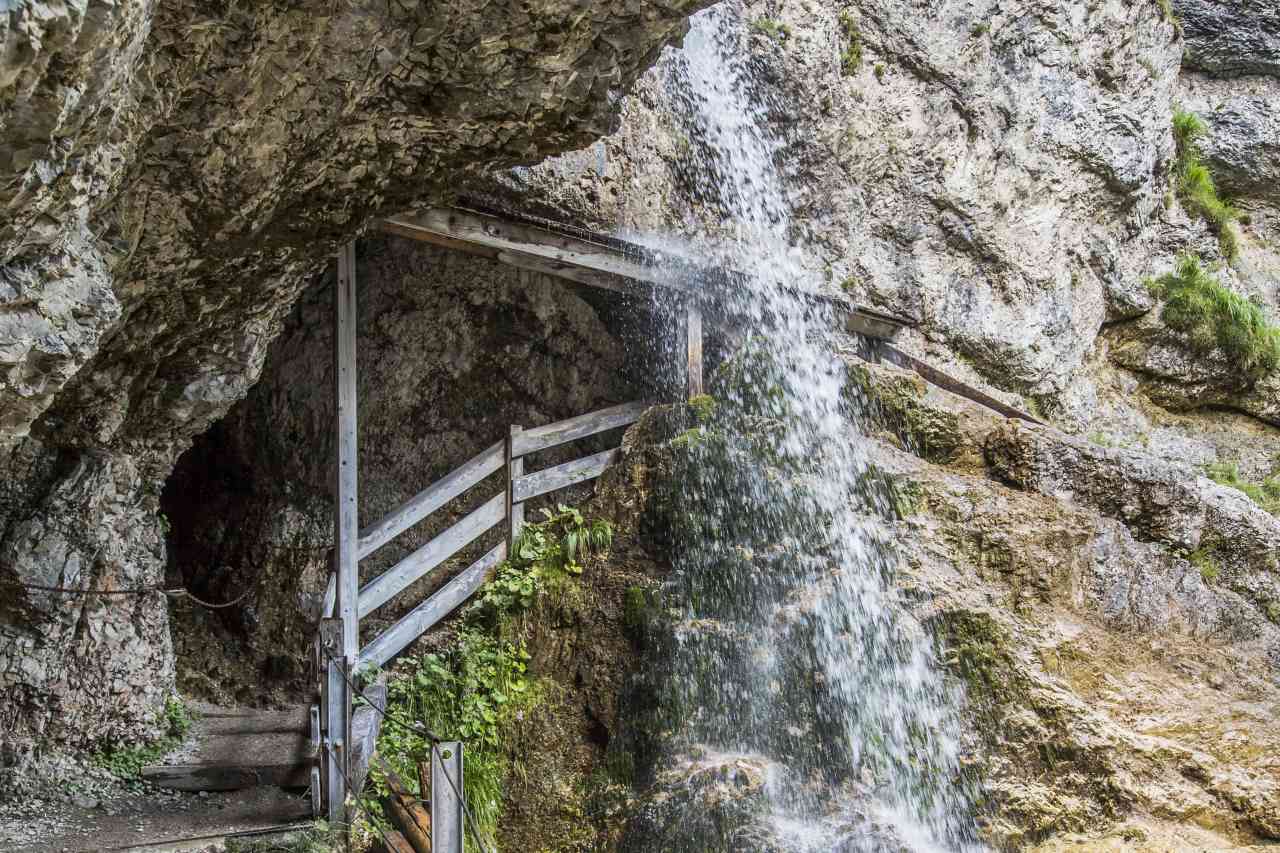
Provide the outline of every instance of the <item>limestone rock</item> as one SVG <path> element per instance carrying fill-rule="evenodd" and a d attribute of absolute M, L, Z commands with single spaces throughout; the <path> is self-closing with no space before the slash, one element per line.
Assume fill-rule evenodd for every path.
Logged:
<path fill-rule="evenodd" d="M 1267 0 L 1173 0 L 1173 6 L 1182 21 L 1187 43 L 1187 64 L 1192 68 L 1217 74 L 1268 74 L 1280 77 L 1280 10 Z"/>

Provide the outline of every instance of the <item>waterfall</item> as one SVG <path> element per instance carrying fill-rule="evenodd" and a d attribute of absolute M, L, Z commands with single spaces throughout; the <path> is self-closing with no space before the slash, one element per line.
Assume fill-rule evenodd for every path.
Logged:
<path fill-rule="evenodd" d="M 767 767 L 762 822 L 770 840 L 734 850 L 980 850 L 959 754 L 962 696 L 941 674 L 930 634 L 910 612 L 894 582 L 897 561 L 888 523 L 894 514 L 892 483 L 867 459 L 857 394 L 846 386 L 846 368 L 836 356 L 835 318 L 799 294 L 818 287 L 789 238 L 795 233 L 783 170 L 784 141 L 768 130 L 773 95 L 754 73 L 746 25 L 733 5 L 720 5 L 696 15 L 682 50 L 668 55 L 662 64 L 668 108 L 690 140 L 682 164 L 689 213 L 687 227 L 711 264 L 747 274 L 720 308 L 750 334 L 718 372 L 714 385 L 716 416 L 679 442 L 687 464 L 670 499 L 673 573 L 667 600 L 674 606 L 661 700 L 667 731 L 667 762 L 694 762 L 745 756 Z M 695 837 L 680 847 L 691 851 L 730 849 Z"/>

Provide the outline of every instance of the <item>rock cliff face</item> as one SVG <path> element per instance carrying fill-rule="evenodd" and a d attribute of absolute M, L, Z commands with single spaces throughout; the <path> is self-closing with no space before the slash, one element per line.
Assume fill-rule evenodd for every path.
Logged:
<path fill-rule="evenodd" d="M 247 391 L 302 284 L 376 213 L 439 194 L 465 174 L 537 160 L 549 153 L 580 146 L 609 129 L 620 96 L 664 44 L 681 33 L 692 3 L 409 3 L 211 5 L 134 1 L 115 4 L 22 3 L 0 11 L 0 196 L 5 214 L 0 235 L 0 580 L 128 589 L 160 583 L 165 561 L 157 496 L 178 454 Z M 71 600 L 6 589 L 0 601 L 0 669 L 6 736 L 18 746 L 36 735 L 68 743 L 139 734 L 173 679 L 165 605 L 158 597 Z"/>
<path fill-rule="evenodd" d="M 900 344 L 947 371 L 1040 415 L 1055 428 L 1018 427 L 886 368 L 850 368 L 877 408 L 876 457 L 918 497 L 898 524 L 915 583 L 985 731 L 991 835 L 1007 844 L 1042 849 L 1232 849 L 1280 837 L 1274 710 L 1280 674 L 1280 522 L 1246 495 L 1202 477 L 1213 462 L 1256 484 L 1278 473 L 1280 378 L 1247 381 L 1223 353 L 1195 354 L 1168 325 L 1145 281 L 1193 251 L 1225 286 L 1276 316 L 1280 298 L 1280 21 L 1265 0 L 1100 0 L 1088 7 L 1043 0 L 792 2 L 745 2 L 742 40 L 783 147 L 798 248 L 826 286 L 916 321 Z M 102 8 L 29 3 L 0 17 L 0 200 L 0 581 L 126 589 L 169 581 L 222 601 L 251 587 L 249 606 L 219 616 L 179 609 L 172 643 L 167 605 L 159 596 L 85 600 L 0 589 L 0 715 L 9 763 L 39 739 L 73 745 L 142 733 L 178 668 L 186 690 L 255 701 L 263 672 L 285 688 L 301 683 L 307 613 L 322 583 L 328 538 L 327 281 L 317 274 L 328 254 L 375 215 L 467 185 L 507 203 L 606 230 L 686 234 L 703 212 L 689 185 L 692 141 L 679 117 L 678 57 L 668 55 L 624 94 L 699 3 L 663 3 L 229 6 L 128 2 Z M 643 394 L 654 329 L 639 311 L 469 258 L 378 237 L 363 246 L 365 514 L 378 514 L 519 423 L 549 420 Z M 1239 258 L 1227 264 L 1214 231 L 1181 201 L 1173 174 L 1175 106 L 1203 118 L 1202 159 L 1241 213 Z M 630 495 L 625 525 L 640 531 L 636 470 L 667 451 L 637 433 L 608 493 Z M 727 813 L 752 819 L 722 794 L 759 789 L 762 767 L 692 767 Z"/>

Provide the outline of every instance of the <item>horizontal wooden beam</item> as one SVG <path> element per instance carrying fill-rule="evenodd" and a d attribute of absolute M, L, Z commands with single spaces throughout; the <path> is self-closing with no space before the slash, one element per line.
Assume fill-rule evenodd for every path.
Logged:
<path fill-rule="evenodd" d="M 464 602 L 485 582 L 489 573 L 507 557 L 507 546 L 504 540 L 371 642 L 360 652 L 359 667 L 370 665 L 382 667 L 407 646 Z"/>
<path fill-rule="evenodd" d="M 494 259 L 514 266 L 556 276 L 592 286 L 629 293 L 649 293 L 654 286 L 681 291 L 704 301 L 714 301 L 716 295 L 739 287 L 742 274 L 733 270 L 710 268 L 681 255 L 586 232 L 570 233 L 556 229 L 554 222 L 539 224 L 528 217 L 456 208 L 433 208 L 385 219 L 380 227 L 387 232 Z M 857 306 L 842 297 L 796 290 L 798 296 L 846 315 L 848 331 L 880 339 L 889 339 L 902 327 L 910 324 L 905 319 Z"/>
<path fill-rule="evenodd" d="M 618 458 L 620 450 L 616 448 L 523 476 L 514 481 L 512 488 L 514 501 L 522 502 L 543 494 L 597 477 Z"/>
<path fill-rule="evenodd" d="M 547 425 L 512 434 L 512 456 L 522 456 L 634 423 L 651 405 L 643 402 L 630 402 Z"/>
<path fill-rule="evenodd" d="M 499 441 L 466 462 L 449 474 L 420 492 L 379 521 L 361 531 L 359 537 L 359 558 L 364 558 L 465 491 L 501 469 L 504 464 L 504 442 Z"/>
<path fill-rule="evenodd" d="M 360 590 L 358 614 L 361 619 L 466 546 L 506 517 L 506 491 L 496 496 L 405 558 Z"/>
<path fill-rule="evenodd" d="M 290 787 L 305 787 L 310 783 L 311 762 L 295 764 L 263 764 L 247 761 L 241 764 L 204 764 L 155 766 L 141 768 L 140 778 L 167 789 L 189 791 L 223 791 L 265 786 Z"/>

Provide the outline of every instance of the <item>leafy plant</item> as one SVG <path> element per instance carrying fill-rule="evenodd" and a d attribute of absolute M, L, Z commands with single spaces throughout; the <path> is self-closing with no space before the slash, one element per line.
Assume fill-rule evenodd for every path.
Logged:
<path fill-rule="evenodd" d="M 1280 514 L 1280 476 L 1268 478 L 1261 483 L 1254 483 L 1241 478 L 1236 463 L 1219 462 L 1206 465 L 1206 475 L 1218 484 L 1230 487 L 1242 492 L 1262 508 L 1273 515 Z"/>
<path fill-rule="evenodd" d="M 1195 113 L 1175 108 L 1173 119 L 1173 130 L 1177 152 L 1175 167 L 1175 183 L 1178 194 L 1189 211 L 1205 220 L 1218 236 L 1223 255 L 1230 261 L 1234 261 L 1239 255 L 1239 237 L 1234 224 L 1240 217 L 1239 211 L 1220 197 L 1210 170 L 1203 162 L 1200 141 L 1207 134 L 1207 127 Z"/>
<path fill-rule="evenodd" d="M 1198 549 L 1191 553 L 1188 558 L 1192 565 L 1199 569 L 1202 579 L 1207 583 L 1212 584 L 1218 579 L 1221 573 L 1221 565 L 1213 555 L 1210 546 L 1203 545 Z"/>
<path fill-rule="evenodd" d="M 856 18 L 847 10 L 840 12 L 839 21 L 846 43 L 841 55 L 841 67 L 843 76 L 851 76 L 857 72 L 861 65 L 863 56 L 863 47 L 861 33 Z"/>
<path fill-rule="evenodd" d="M 487 846 L 491 847 L 502 804 L 502 782 L 509 761 L 503 748 L 502 728 L 537 702 L 536 692 L 526 672 L 529 655 L 523 644 L 502 641 L 468 626 L 445 653 L 424 655 L 387 683 L 390 713 L 400 720 L 407 719 L 422 723 L 422 729 L 410 730 L 404 725 L 383 725 L 376 747 L 406 784 L 416 783 L 418 763 L 430 760 L 432 747 L 428 732 L 447 740 L 462 740 L 465 744 L 464 796 Z M 375 774 L 374 781 L 379 790 L 385 789 L 381 778 Z"/>
<path fill-rule="evenodd" d="M 1260 307 L 1225 287 L 1205 271 L 1194 256 L 1182 255 L 1174 271 L 1147 283 L 1154 296 L 1166 300 L 1160 317 L 1169 327 L 1184 334 L 1193 351 L 1205 353 L 1217 348 L 1229 359 L 1239 365 L 1248 380 L 1254 381 L 1275 371 L 1280 365 L 1280 329 L 1270 325 Z"/>
<path fill-rule="evenodd" d="M 166 700 L 160 721 L 163 725 L 163 735 L 150 743 L 127 745 L 117 743 L 106 746 L 92 756 L 92 762 L 122 779 L 135 779 L 139 777 L 142 768 L 155 762 L 181 744 L 193 722 L 192 715 L 178 696 L 170 696 Z"/>

